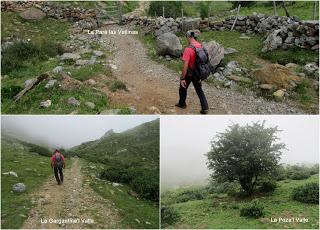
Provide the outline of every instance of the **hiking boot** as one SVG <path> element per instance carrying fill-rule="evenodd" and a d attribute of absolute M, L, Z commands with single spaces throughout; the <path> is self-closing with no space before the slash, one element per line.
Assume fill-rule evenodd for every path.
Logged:
<path fill-rule="evenodd" d="M 202 110 L 201 109 L 200 114 L 208 114 L 208 110 Z"/>
<path fill-rule="evenodd" d="M 176 104 L 175 105 L 175 106 L 180 108 L 184 109 L 188 106 L 186 104 L 182 105 L 178 103 Z"/>

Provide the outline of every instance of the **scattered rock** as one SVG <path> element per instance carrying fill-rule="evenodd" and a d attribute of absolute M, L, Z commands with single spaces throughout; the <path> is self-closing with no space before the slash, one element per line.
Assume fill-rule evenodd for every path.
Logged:
<path fill-rule="evenodd" d="M 31 79 L 29 79 L 24 82 L 24 87 L 26 88 L 33 84 L 33 83 L 35 79 L 33 78 Z"/>
<path fill-rule="evenodd" d="M 160 110 L 156 107 L 154 106 L 152 106 L 148 108 L 149 111 L 154 114 L 161 114 Z"/>
<path fill-rule="evenodd" d="M 80 101 L 79 101 L 73 97 L 69 97 L 68 100 L 68 104 L 74 106 L 80 106 L 81 102 L 80 104 Z"/>
<path fill-rule="evenodd" d="M 291 82 L 296 83 L 300 81 L 300 78 L 292 73 L 287 67 L 277 64 L 269 64 L 265 66 L 265 67 L 252 70 L 251 75 L 253 77 L 263 84 L 270 84 L 275 86 L 279 89 L 288 89 L 292 88 L 293 83 Z"/>
<path fill-rule="evenodd" d="M 318 77 L 319 75 L 319 68 L 317 64 L 315 63 L 307 63 L 304 67 L 304 69 L 307 74 L 311 76 Z"/>
<path fill-rule="evenodd" d="M 68 60 L 73 60 L 75 61 L 81 58 L 82 57 L 78 54 L 70 53 L 65 53 L 61 55 L 60 58 L 61 61 Z"/>
<path fill-rule="evenodd" d="M 200 28 L 200 24 L 201 18 L 188 18 L 182 21 L 182 25 L 183 31 L 193 30 L 198 29 Z"/>
<path fill-rule="evenodd" d="M 238 63 L 235 61 L 231 61 L 227 63 L 223 71 L 223 75 L 226 77 L 227 76 L 232 75 L 233 71 L 234 73 L 238 67 Z"/>
<path fill-rule="evenodd" d="M 263 46 L 262 51 L 263 52 L 271 51 L 281 47 L 282 45 L 282 38 L 280 34 L 281 30 L 282 29 L 277 29 L 279 30 L 274 30 L 273 32 L 268 35 L 267 39 L 263 42 Z"/>
<path fill-rule="evenodd" d="M 57 81 L 58 80 L 49 80 L 47 84 L 45 86 L 46 89 L 48 89 L 54 86 Z"/>
<path fill-rule="evenodd" d="M 26 10 L 21 13 L 20 14 L 21 17 L 26 20 L 39 20 L 43 19 L 46 15 L 44 12 L 36 8 L 32 7 Z"/>
<path fill-rule="evenodd" d="M 270 84 L 260 84 L 259 87 L 260 88 L 264 90 L 269 90 L 270 91 L 274 89 L 276 87 L 274 85 Z"/>
<path fill-rule="evenodd" d="M 175 34 L 168 32 L 169 33 L 165 33 L 157 37 L 156 42 L 156 49 L 158 54 L 161 55 L 166 55 L 168 54 L 172 56 L 179 57 L 180 57 L 182 50 L 182 46 L 179 39 Z"/>
<path fill-rule="evenodd" d="M 11 175 L 15 177 L 18 177 L 17 173 L 13 171 L 8 171 L 10 172 L 1 173 L 4 175 Z"/>
<path fill-rule="evenodd" d="M 52 71 L 54 73 L 59 73 L 63 71 L 64 70 L 63 66 L 59 66 L 55 67 Z"/>
<path fill-rule="evenodd" d="M 92 102 L 85 102 L 85 105 L 91 109 L 94 109 L 95 108 L 95 104 Z"/>
<path fill-rule="evenodd" d="M 18 184 L 14 184 L 12 188 L 13 192 L 17 192 L 20 193 L 25 191 L 26 189 L 26 185 L 23 183 L 16 183 Z"/>
<path fill-rule="evenodd" d="M 285 93 L 284 91 L 280 89 L 280 90 L 275 91 L 273 94 L 273 95 L 276 99 L 280 99 L 283 98 L 283 97 Z"/>
<path fill-rule="evenodd" d="M 109 67 L 114 70 L 117 70 L 117 66 L 114 64 L 110 64 L 112 63 L 108 64 Z"/>
<path fill-rule="evenodd" d="M 40 107 L 42 107 L 47 108 L 51 106 L 52 102 L 51 100 L 48 100 L 40 102 Z"/>
<path fill-rule="evenodd" d="M 113 187 L 117 187 L 121 185 L 121 184 L 113 182 L 112 185 Z"/>
<path fill-rule="evenodd" d="M 135 221 L 138 223 L 140 223 L 140 220 L 136 218 Z"/>
<path fill-rule="evenodd" d="M 294 63 L 287 63 L 285 66 L 285 67 L 290 68 L 296 68 L 298 65 Z"/>
<path fill-rule="evenodd" d="M 206 50 L 208 54 L 211 71 L 214 71 L 216 68 L 220 63 L 224 57 L 224 53 L 225 53 L 224 49 L 225 48 L 215 41 L 211 41 L 207 43 L 205 43 L 204 41 L 203 46 Z"/>
<path fill-rule="evenodd" d="M 100 57 L 104 55 L 104 52 L 98 50 L 94 50 L 93 53 L 95 56 Z"/>
<path fill-rule="evenodd" d="M 228 55 L 234 53 L 238 53 L 238 50 L 237 50 L 233 48 L 226 48 L 224 51 L 224 55 Z"/>
<path fill-rule="evenodd" d="M 92 63 L 91 60 L 86 60 L 78 59 L 80 60 L 76 60 L 75 65 L 78 66 L 90 65 Z"/>
<path fill-rule="evenodd" d="M 96 81 L 92 79 L 88 79 L 88 80 L 84 82 L 92 86 L 95 85 L 96 85 Z"/>

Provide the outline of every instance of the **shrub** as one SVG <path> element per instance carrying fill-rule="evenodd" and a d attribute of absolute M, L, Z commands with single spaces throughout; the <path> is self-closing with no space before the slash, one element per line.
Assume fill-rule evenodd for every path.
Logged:
<path fill-rule="evenodd" d="M 293 194 L 292 195 L 294 200 L 301 201 L 299 202 L 307 203 L 318 204 L 319 202 L 319 184 L 315 182 L 311 183 L 309 183 L 302 186 L 297 187 L 293 190 Z"/>
<path fill-rule="evenodd" d="M 210 2 L 206 2 L 202 1 L 204 2 L 200 2 L 199 7 L 200 13 L 200 17 L 203 19 L 208 17 L 209 7 Z"/>
<path fill-rule="evenodd" d="M 148 13 L 150 16 L 155 16 L 155 14 L 158 16 L 162 16 L 163 14 L 163 8 L 164 6 L 165 13 L 165 17 L 171 17 L 175 18 L 181 16 L 182 2 L 178 1 L 151 1 L 150 4 L 149 8 Z"/>
<path fill-rule="evenodd" d="M 260 183 L 259 191 L 264 192 L 273 192 L 277 186 L 276 182 L 272 180 L 265 179 L 261 182 Z"/>
<path fill-rule="evenodd" d="M 307 179 L 310 175 L 310 169 L 308 167 L 296 165 L 292 165 L 294 166 L 288 166 L 287 169 L 287 176 L 289 179 L 298 180 Z"/>
<path fill-rule="evenodd" d="M 239 185 L 237 183 L 231 182 L 227 182 L 219 183 L 214 181 L 212 182 L 211 182 L 208 189 L 209 191 L 209 193 L 225 193 L 231 196 L 235 195 L 239 190 Z"/>
<path fill-rule="evenodd" d="M 135 178 L 130 182 L 130 184 L 133 190 L 135 191 L 143 197 L 150 200 L 158 202 L 159 200 L 159 178 L 156 176 L 151 176 L 150 178 L 150 173 L 146 172 L 143 175 Z M 157 174 L 152 174 L 155 175 Z"/>
<path fill-rule="evenodd" d="M 32 152 L 36 153 L 43 156 L 47 156 L 51 157 L 52 153 L 51 155 L 51 151 L 48 151 L 50 150 L 46 148 L 41 146 L 30 144 L 31 147 L 30 147 L 29 151 Z"/>
<path fill-rule="evenodd" d="M 161 210 L 161 225 L 164 227 L 171 225 L 178 221 L 180 217 L 178 213 L 174 208 L 170 207 L 162 207 Z"/>
<path fill-rule="evenodd" d="M 240 216 L 243 216 L 256 218 L 263 217 L 264 215 L 264 207 L 257 201 L 253 201 L 240 209 Z"/>
<path fill-rule="evenodd" d="M 120 164 L 112 166 L 100 173 L 100 178 L 109 180 L 113 182 L 119 182 L 128 184 L 130 187 L 142 197 L 154 201 L 159 201 L 159 174 L 157 170 L 152 170 L 135 166 L 130 166 L 118 163 Z"/>
<path fill-rule="evenodd" d="M 113 82 L 110 86 L 110 90 L 113 92 L 117 91 L 118 90 L 127 90 L 127 88 L 125 84 L 126 83 L 124 83 L 121 81 L 117 80 Z"/>
<path fill-rule="evenodd" d="M 49 39 L 38 42 L 31 42 L 20 40 L 15 42 L 11 45 L 2 50 L 2 60 L 1 62 L 2 74 L 7 74 L 14 70 L 20 69 L 24 66 L 26 62 L 35 63 L 39 61 L 45 60 L 49 57 L 53 57 L 63 52 L 62 46 L 53 42 Z"/>
<path fill-rule="evenodd" d="M 192 200 L 201 200 L 205 198 L 205 191 L 201 189 L 191 189 L 193 190 L 188 190 L 184 191 L 178 195 L 176 199 L 176 203 L 181 203 L 186 202 Z"/>

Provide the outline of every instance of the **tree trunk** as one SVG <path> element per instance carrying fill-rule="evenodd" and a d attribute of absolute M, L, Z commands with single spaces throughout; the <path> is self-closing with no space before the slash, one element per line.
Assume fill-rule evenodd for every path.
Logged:
<path fill-rule="evenodd" d="M 285 12 L 287 17 L 290 17 L 289 12 L 288 13 L 287 9 L 285 5 L 285 1 L 283 0 L 282 0 L 281 4 L 284 9 Z"/>

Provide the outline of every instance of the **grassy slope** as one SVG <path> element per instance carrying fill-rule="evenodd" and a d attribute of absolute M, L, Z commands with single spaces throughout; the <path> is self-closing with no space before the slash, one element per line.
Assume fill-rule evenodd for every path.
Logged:
<path fill-rule="evenodd" d="M 218 198 L 207 198 L 203 200 L 190 201 L 188 202 L 175 204 L 171 205 L 179 212 L 181 219 L 175 224 L 168 228 L 227 228 L 231 229 L 238 228 L 292 228 L 313 228 L 315 229 L 319 227 L 319 205 L 310 205 L 291 200 L 291 195 L 293 188 L 304 184 L 308 182 L 318 181 L 318 175 L 314 175 L 305 180 L 287 180 L 279 182 L 277 188 L 273 194 L 268 196 L 258 197 L 259 201 L 264 205 L 266 213 L 265 218 L 255 219 L 240 217 L 239 213 L 239 209 L 232 208 L 234 204 L 239 204 L 240 206 L 250 201 L 248 200 L 238 200 L 232 197 Z M 270 217 L 278 218 L 279 217 L 289 218 L 294 217 L 304 217 L 310 220 L 306 223 L 270 223 Z M 164 197 L 162 201 L 166 204 L 169 200 Z"/>
<path fill-rule="evenodd" d="M 159 207 L 156 203 L 141 199 L 138 200 L 127 193 L 131 190 L 128 186 L 124 185 L 117 187 L 113 187 L 111 183 L 107 181 L 101 180 L 97 180 L 96 177 L 92 177 L 90 185 L 98 194 L 114 203 L 120 214 L 122 219 L 119 228 L 141 228 L 151 228 L 155 229 L 159 227 Z M 108 168 L 105 164 L 94 163 L 90 162 L 87 167 L 83 169 L 84 173 L 87 175 L 93 175 L 98 173 L 97 169 Z M 95 167 L 93 170 L 92 166 Z M 139 220 L 139 222 L 136 221 Z"/>
<path fill-rule="evenodd" d="M 312 19 L 313 1 L 296 1 L 295 5 L 286 3 L 287 8 L 290 15 L 294 15 L 303 20 L 308 20 Z M 254 12 L 261 13 L 269 15 L 273 15 L 273 6 L 267 6 L 265 3 L 268 1 L 259 1 L 256 5 L 249 7 L 242 7 L 240 11 L 240 15 L 249 15 Z M 231 2 L 223 1 L 212 1 L 209 5 L 211 9 L 210 16 L 216 16 L 222 12 L 225 12 L 225 16 L 220 17 L 222 18 L 231 15 L 231 13 L 227 11 L 232 10 L 232 6 Z M 186 15 L 196 16 L 199 11 L 198 6 L 199 8 L 199 2 L 185 2 L 184 5 L 184 10 Z M 277 5 L 277 13 L 281 16 L 285 16 L 285 12 L 284 12 L 283 8 Z M 319 16 L 316 17 L 319 18 Z"/>
<path fill-rule="evenodd" d="M 28 151 L 29 148 L 15 142 L 8 141 L 2 137 L 1 146 L 2 147 L 1 154 L 1 169 L 2 173 L 10 171 L 14 171 L 18 174 L 18 178 L 10 175 L 1 175 L 1 228 L 19 228 L 27 217 L 29 210 L 32 206 L 31 199 L 31 195 L 35 190 L 41 186 L 42 182 L 46 180 L 48 176 L 52 173 L 50 165 L 50 161 L 48 157 L 41 156 L 33 154 Z M 11 192 L 13 184 L 20 182 L 25 183 L 27 189 L 25 193 L 17 194 Z"/>
<path fill-rule="evenodd" d="M 44 82 L 28 93 L 24 95 L 21 101 L 14 104 L 11 97 L 2 96 L 2 112 L 8 114 L 64 114 L 73 112 L 82 114 L 97 113 L 110 108 L 109 102 L 105 94 L 89 86 L 84 86 L 79 90 L 66 91 L 56 87 L 49 89 L 43 88 L 47 81 Z M 21 18 L 17 13 L 7 12 L 1 12 L 1 19 L 2 21 L 1 26 L 2 32 L 1 39 L 13 36 L 15 38 L 26 39 L 30 38 L 32 42 L 39 43 L 50 36 L 51 41 L 63 44 L 69 37 L 69 29 L 71 26 L 71 22 L 62 22 L 49 18 L 45 18 L 38 21 L 27 21 Z M 43 61 L 38 61 L 26 60 L 21 68 L 6 73 L 7 77 L 2 79 L 2 88 L 10 88 L 16 86 L 24 87 L 24 82 L 28 79 L 36 77 L 43 73 L 51 70 L 60 64 L 58 58 L 51 58 Z M 70 72 L 73 77 L 81 81 L 85 81 L 93 76 L 97 77 L 101 74 L 107 75 L 107 79 L 102 79 L 106 85 L 110 85 L 114 91 L 119 89 L 113 87 L 113 83 L 117 80 L 112 76 L 112 72 L 101 64 L 94 64 L 96 65 L 83 67 L 77 69 L 72 65 L 65 65 L 65 71 Z M 72 96 L 83 104 L 79 107 L 68 106 L 67 99 Z M 52 99 L 52 106 L 45 108 L 40 108 L 40 102 L 48 99 Z M 84 103 L 89 101 L 95 103 L 95 109 L 89 109 Z M 127 113 L 126 107 L 121 108 L 123 113 Z M 106 56 L 97 59 L 101 61 Z M 98 45 L 95 49 L 101 49 Z"/>
<path fill-rule="evenodd" d="M 121 133 L 116 133 L 106 137 L 103 137 L 98 140 L 84 143 L 70 150 L 79 156 L 89 161 L 89 167 L 86 168 L 86 174 L 94 174 L 98 175 L 107 168 L 119 163 L 124 164 L 130 164 L 137 168 L 142 167 L 146 169 L 159 169 L 159 120 L 155 120 L 141 125 Z M 122 228 L 159 228 L 159 207 L 157 203 L 142 199 L 138 200 L 129 195 L 130 187 L 124 184 L 123 186 L 115 188 L 111 183 L 105 180 L 98 180 L 94 177 L 90 185 L 98 193 L 102 196 L 114 202 L 116 206 L 120 211 L 122 218 Z M 128 151 L 120 152 L 125 149 Z M 90 165 L 94 166 L 92 169 Z"/>

